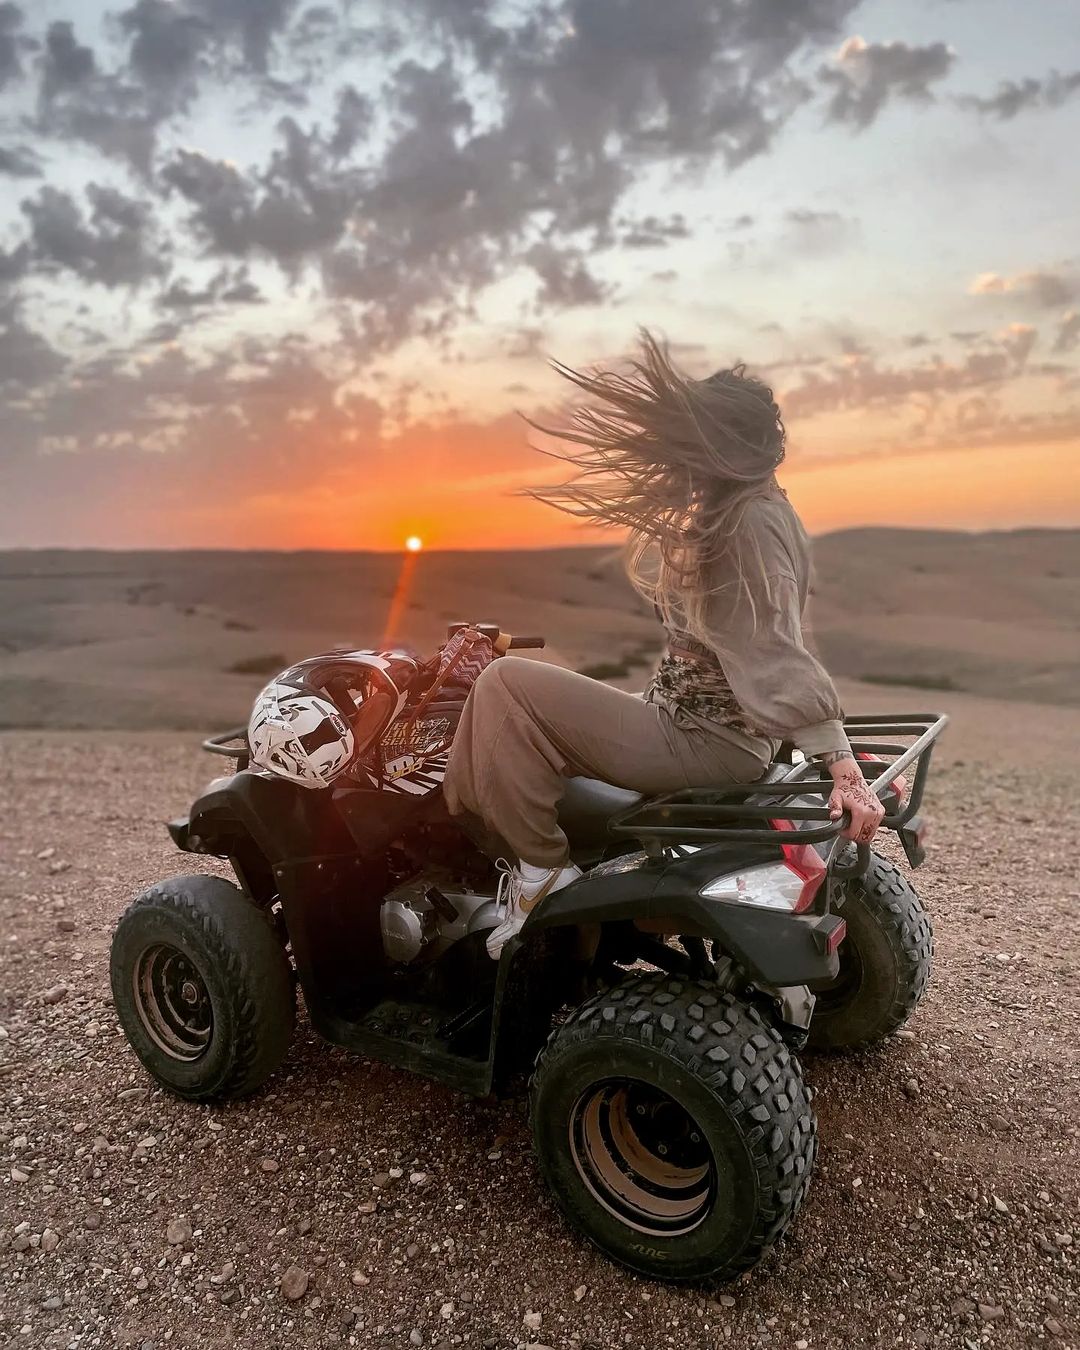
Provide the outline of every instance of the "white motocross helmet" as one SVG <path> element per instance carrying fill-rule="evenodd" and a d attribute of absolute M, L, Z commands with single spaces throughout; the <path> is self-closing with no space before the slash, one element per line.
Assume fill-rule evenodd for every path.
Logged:
<path fill-rule="evenodd" d="M 291 685 L 275 681 L 268 684 L 257 699 L 249 722 L 247 734 L 252 766 L 310 789 L 326 788 L 346 770 L 353 758 L 356 748 L 353 732 L 334 704 L 327 698 L 300 690 Z"/>

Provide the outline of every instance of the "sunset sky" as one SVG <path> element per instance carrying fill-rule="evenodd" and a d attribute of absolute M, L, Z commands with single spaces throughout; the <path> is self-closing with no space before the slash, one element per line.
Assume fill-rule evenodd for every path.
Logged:
<path fill-rule="evenodd" d="M 812 531 L 875 523 L 973 528 L 1080 524 L 1080 5 L 1070 0 L 734 0 L 181 0 L 0 2 L 0 545 L 400 548 L 411 534 L 436 547 L 539 545 L 598 539 L 545 507 L 508 495 L 514 487 L 550 480 L 554 465 L 531 449 L 518 412 L 556 414 L 564 392 L 545 358 L 586 366 L 624 359 L 640 323 L 662 332 L 693 375 L 742 360 L 777 389 L 790 432 L 783 481 Z"/>

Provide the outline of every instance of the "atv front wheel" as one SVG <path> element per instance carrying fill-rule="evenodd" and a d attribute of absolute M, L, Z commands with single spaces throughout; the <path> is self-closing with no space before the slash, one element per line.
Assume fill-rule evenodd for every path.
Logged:
<path fill-rule="evenodd" d="M 649 1277 L 672 1281 L 711 1278 L 729 1279 L 755 1264 L 792 1222 L 807 1189 L 816 1149 L 816 1125 L 797 1060 L 755 1009 L 707 984 L 648 975 L 627 980 L 587 1002 L 553 1034 L 539 1057 L 531 1088 L 532 1129 L 541 1171 L 566 1219 L 609 1256 Z"/>
<path fill-rule="evenodd" d="M 113 1000 L 123 1029 L 142 1064 L 165 1088 L 196 1101 L 241 1097 L 254 1091 L 274 1072 L 286 1054 L 294 1025 L 295 1003 L 292 974 L 285 952 L 267 916 L 230 883 L 213 876 L 191 875 L 159 883 L 134 900 L 122 917 L 113 938 L 110 963 Z"/>
<path fill-rule="evenodd" d="M 809 1030 L 808 1048 L 835 1051 L 863 1050 L 886 1038 L 906 1022 L 926 992 L 931 972 L 933 945 L 932 922 L 915 891 L 896 865 L 873 853 L 867 873 L 844 882 L 845 898 L 839 912 L 847 924 L 846 936 L 839 949 L 839 972 L 833 981 L 809 986 L 817 999 Z"/>

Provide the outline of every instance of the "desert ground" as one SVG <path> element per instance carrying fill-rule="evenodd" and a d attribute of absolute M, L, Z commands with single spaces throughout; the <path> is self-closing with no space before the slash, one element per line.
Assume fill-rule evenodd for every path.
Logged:
<path fill-rule="evenodd" d="M 253 1100 L 214 1108 L 184 1104 L 152 1085 L 127 1047 L 109 1005 L 107 954 L 112 925 L 130 898 L 158 878 L 207 866 L 175 852 L 161 822 L 182 811 L 217 766 L 197 750 L 198 731 L 239 721 L 270 665 L 339 641 L 373 644 L 398 584 L 401 560 L 302 555 L 5 554 L 0 559 L 0 820 L 0 1343 L 33 1347 L 426 1347 L 846 1350 L 856 1347 L 1074 1347 L 1080 1345 L 1080 1116 L 1080 881 L 1076 872 L 1078 538 L 1058 531 L 976 537 L 873 530 L 819 540 L 814 632 L 850 711 L 943 709 L 953 719 L 935 759 L 924 809 L 932 824 L 927 863 L 913 878 L 936 923 L 935 975 L 910 1025 L 879 1050 L 852 1058 L 802 1056 L 820 1122 L 821 1154 L 808 1201 L 788 1235 L 757 1269 L 724 1288 L 661 1287 L 615 1267 L 563 1225 L 542 1187 L 531 1156 L 524 1098 L 477 1101 L 321 1043 L 302 1020 L 284 1068 Z M 550 636 L 546 658 L 641 683 L 658 642 L 654 623 L 621 584 L 610 552 L 564 550 L 538 555 L 421 557 L 394 634 L 430 646 L 446 620 L 463 614 Z"/>

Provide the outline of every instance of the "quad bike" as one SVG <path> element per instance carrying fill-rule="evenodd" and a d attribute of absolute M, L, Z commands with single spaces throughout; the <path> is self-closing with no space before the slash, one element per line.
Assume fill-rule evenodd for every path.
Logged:
<path fill-rule="evenodd" d="M 485 952 L 485 935 L 497 922 L 497 839 L 446 811 L 439 785 L 466 691 L 439 686 L 437 661 L 396 652 L 333 652 L 290 669 L 336 689 L 355 751 L 346 772 L 315 792 L 253 763 L 245 730 L 210 738 L 205 749 L 236 759 L 235 773 L 215 780 L 169 831 L 180 850 L 227 859 L 239 884 L 201 873 L 151 886 L 122 916 L 111 947 L 112 990 L 121 1024 L 142 1063 L 167 1089 L 195 1101 L 234 1098 L 255 1091 L 280 1065 L 291 1038 L 297 980 L 313 1027 L 332 1042 L 482 1097 L 531 1069 L 531 1121 L 539 1167 L 566 1218 L 611 1257 L 648 1276 L 671 1280 L 730 1278 L 753 1265 L 790 1225 L 807 1191 L 816 1151 L 816 1122 L 796 1049 L 858 1050 L 882 1042 L 908 1018 L 927 989 L 932 949 L 930 920 L 897 865 L 865 847 L 845 843 L 824 802 L 833 782 L 787 746 L 758 782 L 645 797 L 598 781 L 569 778 L 559 817 L 584 876 L 545 899 L 495 963 Z M 873 764 L 872 784 L 913 868 L 924 860 L 919 803 L 943 715 L 850 716 L 845 725 L 858 755 Z M 544 644 L 479 625 L 498 651 Z M 889 785 L 905 770 L 912 779 L 906 803 Z"/>

